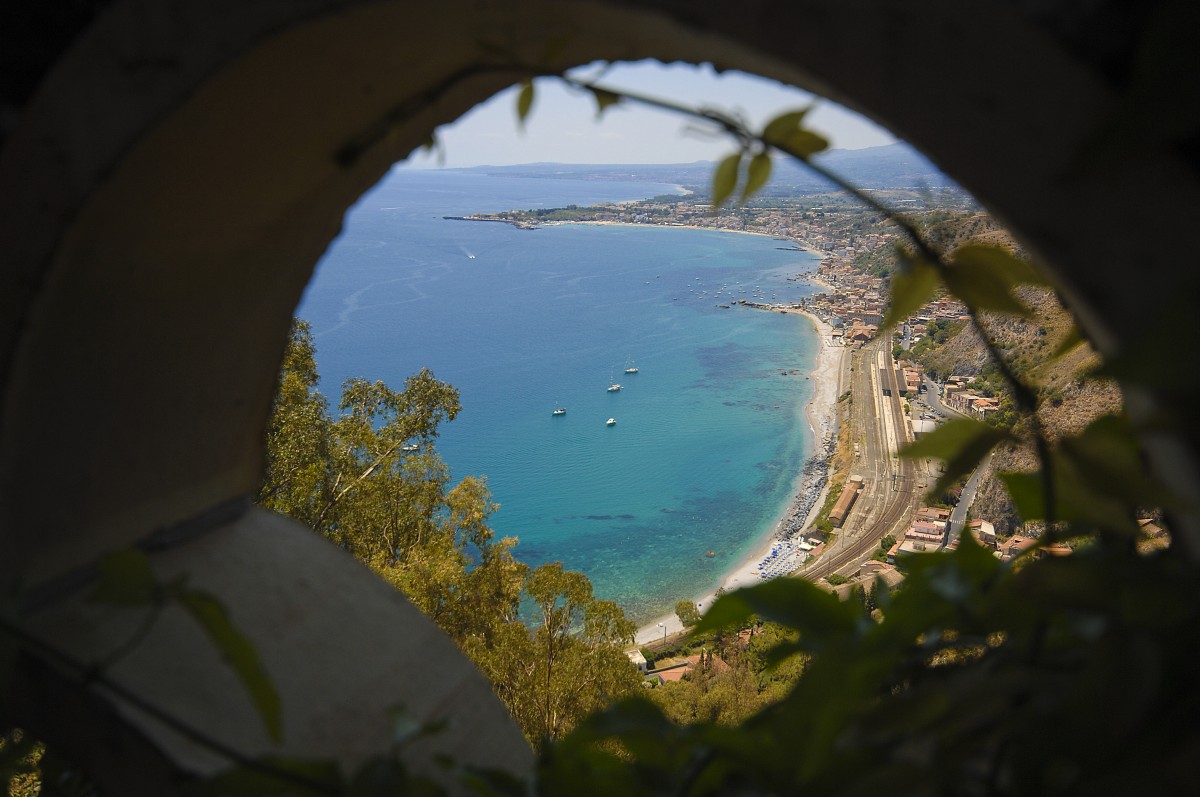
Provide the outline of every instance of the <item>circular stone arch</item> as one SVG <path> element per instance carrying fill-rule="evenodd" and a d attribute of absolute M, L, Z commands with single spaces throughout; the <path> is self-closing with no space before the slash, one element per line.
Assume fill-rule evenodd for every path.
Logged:
<path fill-rule="evenodd" d="M 260 647 L 292 711 L 286 752 L 332 751 L 347 762 L 372 752 L 387 730 L 358 714 L 386 700 L 337 683 L 332 670 L 374 662 L 360 677 L 425 716 L 469 716 L 472 729 L 446 741 L 462 759 L 527 769 L 530 755 L 482 681 L 411 607 L 385 590 L 362 586 L 358 566 L 289 523 L 246 507 L 260 480 L 264 429 L 290 319 L 316 262 L 338 231 L 346 208 L 435 130 L 533 71 L 554 72 L 596 59 L 710 62 L 801 86 L 860 110 L 917 146 L 993 211 L 1062 280 L 1073 308 L 1100 349 L 1116 353 L 1133 338 L 1127 320 L 1177 286 L 1175 236 L 1198 199 L 1195 172 L 1170 149 L 1155 149 L 1113 171 L 1080 172 L 1077 157 L 1120 105 L 1109 58 L 1050 19 L 999 0 L 748 0 L 737 5 L 702 1 L 446 0 L 442 2 L 118 0 L 108 6 L 48 71 L 0 153 L 0 236 L 4 249 L 0 328 L 0 588 L 24 596 L 23 618 L 44 640 L 86 659 L 123 638 L 121 618 L 98 617 L 81 597 L 98 555 L 136 543 L 152 550 L 161 574 L 188 573 L 223 599 Z M 237 685 L 223 682 L 182 620 L 163 626 L 114 676 L 214 734 L 255 752 L 275 750 L 241 707 Z M 131 756 L 160 756 L 163 771 L 211 772 L 220 764 L 111 697 L 82 696 L 62 718 L 37 715 L 37 702 L 15 699 L 14 718 L 67 741 L 80 726 L 131 735 Z M 1177 435 L 1148 441 L 1163 473 L 1182 492 L 1196 498 L 1195 439 Z M 173 655 L 196 649 L 187 688 L 168 677 Z M 1168 395 L 1130 395 L 1133 410 L 1176 409 Z M 377 629 L 390 623 L 405 631 L 379 648 Z M 340 584 L 346 595 L 328 601 L 316 583 Z M 305 705 L 315 685 L 330 693 L 320 706 Z M 1124 199 L 1152 192 L 1159 201 L 1132 206 Z M 1194 520 L 1183 518 L 1177 530 L 1190 544 Z M 1116 281 L 1136 261 L 1143 279 Z M 51 677 L 33 661 L 28 683 Z M 203 699 L 181 699 L 199 678 Z M 299 631 L 279 635 L 285 616 Z"/>

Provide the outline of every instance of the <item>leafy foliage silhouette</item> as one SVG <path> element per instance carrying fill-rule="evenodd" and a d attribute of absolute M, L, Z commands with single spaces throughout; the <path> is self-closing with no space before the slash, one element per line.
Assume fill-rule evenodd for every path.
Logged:
<path fill-rule="evenodd" d="M 1078 435 L 1052 443 L 1035 420 L 1039 398 L 984 334 L 988 350 L 1036 441 L 1040 472 L 1006 477 L 1024 518 L 1046 523 L 1042 543 L 1067 538 L 1083 542 L 1069 558 L 1039 558 L 1037 546 L 1011 565 L 999 561 L 965 534 L 954 552 L 916 555 L 905 561 L 906 581 L 897 592 L 875 591 L 879 618 L 802 580 L 778 580 L 721 596 L 696 630 L 735 629 L 764 618 L 788 630 L 766 653 L 775 664 L 801 653 L 809 662 L 789 693 L 732 728 L 708 720 L 680 726 L 644 697 L 623 698 L 569 730 L 555 724 L 549 690 L 539 703 L 545 737 L 535 782 L 525 785 L 494 771 L 463 773 L 474 789 L 487 794 L 773 794 L 806 791 L 996 794 L 1176 791 L 1192 787 L 1200 701 L 1193 665 L 1200 651 L 1200 571 L 1179 545 L 1146 554 L 1138 552 L 1137 512 L 1145 506 L 1187 512 L 1144 467 L 1137 430 L 1121 415 L 1102 418 Z M 975 248 L 947 257 L 895 212 L 813 162 L 826 142 L 804 126 L 803 109 L 779 116 L 757 133 L 732 115 L 690 108 L 563 78 L 595 96 L 599 113 L 620 102 L 642 102 L 715 124 L 734 138 L 738 149 L 714 173 L 712 204 L 749 197 L 769 179 L 772 154 L 796 158 L 894 222 L 908 240 L 885 326 L 893 326 L 942 287 L 965 302 L 972 312 L 1025 313 L 1013 286 L 1045 282 L 1029 264 L 1000 249 Z M 374 476 L 414 433 L 384 440 L 372 424 L 377 412 L 405 415 L 396 395 L 364 383 L 350 386 L 341 440 L 368 457 L 296 505 L 317 525 L 329 523 L 331 537 L 396 569 L 397 530 L 366 524 L 360 537 L 344 512 L 359 486 Z M 395 755 L 385 753 L 348 778 L 320 762 L 239 761 L 235 750 L 228 757 L 241 765 L 204 788 L 215 794 L 388 794 L 437 792 L 436 784 L 408 773 Z M 607 606 L 588 614 L 586 592 L 558 569 L 531 576 L 533 598 L 542 603 L 546 685 L 578 619 L 586 635 L 612 643 L 629 632 Z M 186 591 L 176 593 L 231 661 L 271 727 L 273 713 L 261 675 L 219 608 Z M 1005 434 L 990 427 L 954 425 L 910 450 L 908 456 L 938 456 L 958 475 L 969 471 Z M 142 607 L 152 606 L 177 587 L 146 580 L 141 563 L 128 559 L 107 563 L 111 575 L 95 598 Z M 284 476 L 263 502 L 313 493 L 314 461 L 294 452 L 273 462 Z M 0 748 L 4 776 L 27 773 L 28 741 L 11 735 Z M 487 501 L 476 494 L 467 503 L 476 507 L 445 523 L 480 537 Z M 1125 386 L 1156 380 L 1128 357 L 1107 367 Z M 38 643 L 6 620 L 0 659 Z M 524 122 L 535 102 L 531 78 L 518 94 L 518 118 Z M 434 384 L 424 385 L 439 396 L 435 417 L 452 417 L 457 405 Z M 396 745 L 438 729 L 400 722 Z M 321 407 L 301 401 L 296 411 L 315 421 Z M 438 483 L 437 465 L 426 460 L 423 484 Z M 428 417 L 414 421 L 417 437 L 431 437 Z M 307 393 L 304 374 L 289 388 Z"/>

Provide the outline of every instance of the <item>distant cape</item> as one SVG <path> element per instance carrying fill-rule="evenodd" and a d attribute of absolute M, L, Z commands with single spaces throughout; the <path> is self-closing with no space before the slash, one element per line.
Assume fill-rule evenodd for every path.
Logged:
<path fill-rule="evenodd" d="M 919 152 L 906 143 L 897 143 L 860 149 L 832 149 L 815 157 L 821 164 L 859 187 L 871 189 L 915 189 L 955 187 L 954 183 Z M 487 165 L 448 170 L 519 177 L 644 182 L 707 188 L 716 162 L 697 161 L 690 163 L 664 164 L 583 164 L 537 163 L 513 165 Z M 803 193 L 830 190 L 832 186 L 797 163 L 778 158 L 767 195 Z"/>

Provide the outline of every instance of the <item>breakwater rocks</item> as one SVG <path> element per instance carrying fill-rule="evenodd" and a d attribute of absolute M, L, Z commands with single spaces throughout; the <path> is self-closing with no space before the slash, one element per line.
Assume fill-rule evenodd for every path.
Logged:
<path fill-rule="evenodd" d="M 830 462 L 836 448 L 836 440 L 833 435 L 827 434 L 823 439 L 814 454 L 806 463 L 801 473 L 800 487 L 787 513 L 777 528 L 776 535 L 779 539 L 788 540 L 803 531 L 805 522 L 828 480 Z"/>

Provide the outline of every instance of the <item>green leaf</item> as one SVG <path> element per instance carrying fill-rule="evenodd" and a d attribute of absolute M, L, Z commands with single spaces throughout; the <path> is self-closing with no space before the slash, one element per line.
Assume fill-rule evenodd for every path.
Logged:
<path fill-rule="evenodd" d="M 38 766 L 31 758 L 37 747 L 37 741 L 29 732 L 13 729 L 0 736 L 0 784 L 9 785 L 12 778 L 30 774 L 38 771 Z"/>
<path fill-rule="evenodd" d="M 1017 284 L 1039 278 L 1029 265 L 996 248 L 967 245 L 955 252 L 942 275 L 949 291 L 973 309 L 990 311 L 1027 318 L 1032 315 L 1029 309 L 1012 295 L 1012 287 Z"/>
<path fill-rule="evenodd" d="M 523 130 L 526 119 L 531 110 L 534 99 L 534 86 L 532 80 L 527 79 L 521 83 L 521 87 L 517 97 L 516 110 L 519 125 Z"/>
<path fill-rule="evenodd" d="M 1106 354 L 1103 363 L 1097 371 L 1097 375 L 1115 379 L 1125 384 L 1134 384 L 1175 395 L 1190 394 L 1200 390 L 1200 369 L 1180 366 L 1178 342 L 1191 341 L 1195 333 L 1194 314 L 1187 301 L 1195 294 L 1191 282 L 1181 286 L 1172 295 L 1163 297 L 1165 305 L 1157 315 L 1153 314 L 1145 320 L 1145 330 L 1128 341 L 1120 351 Z"/>
<path fill-rule="evenodd" d="M 1122 498 L 1131 506 L 1156 506 L 1162 508 L 1179 507 L 1179 499 L 1147 475 L 1140 453 L 1137 440 L 1126 417 L 1109 414 L 1096 419 L 1081 434 L 1064 439 L 1060 445 L 1059 453 L 1073 464 L 1090 490 L 1102 495 Z"/>
<path fill-rule="evenodd" d="M 784 141 L 793 133 L 801 129 L 801 123 L 811 108 L 805 108 L 783 113 L 771 120 L 764 128 L 761 138 L 766 144 L 775 146 Z"/>
<path fill-rule="evenodd" d="M 1031 311 L 1012 295 L 1007 285 L 982 271 L 948 268 L 943 271 L 943 279 L 950 293 L 965 303 L 972 311 L 987 311 L 1028 319 L 1032 316 Z"/>
<path fill-rule="evenodd" d="M 1046 513 L 1044 488 L 1040 472 L 1004 472 L 998 474 L 1013 502 L 1015 508 L 1022 519 L 1026 521 L 1044 518 Z"/>
<path fill-rule="evenodd" d="M 829 142 L 824 137 L 809 130 L 796 130 L 790 134 L 779 144 L 778 148 L 802 160 L 807 160 L 812 156 L 828 148 Z"/>
<path fill-rule="evenodd" d="M 1131 531 L 1129 507 L 1117 499 L 1089 488 L 1073 464 L 1055 456 L 1051 470 L 1055 497 L 1053 521 L 1086 524 L 1103 529 Z M 1023 520 L 1047 520 L 1050 518 L 1042 470 L 1037 472 L 1003 473 L 999 475 Z"/>
<path fill-rule="evenodd" d="M 740 152 L 728 156 L 720 162 L 714 172 L 712 186 L 712 207 L 715 214 L 719 208 L 733 193 L 736 187 L 742 156 Z"/>
<path fill-rule="evenodd" d="M 956 418 L 948 421 L 900 451 L 900 456 L 911 459 L 929 457 L 943 460 L 945 464 L 943 473 L 933 488 L 930 494 L 939 495 L 959 478 L 974 469 L 997 444 L 1011 438 L 1011 434 L 1002 429 L 989 426 L 981 422 L 963 418 Z"/>
<path fill-rule="evenodd" d="M 796 157 L 805 160 L 828 147 L 828 141 L 821 136 L 802 127 L 802 123 L 809 109 L 806 108 L 781 114 L 772 120 L 765 126 L 762 137 L 764 143 Z"/>
<path fill-rule="evenodd" d="M 764 671 L 772 672 L 785 662 L 794 656 L 805 652 L 808 648 L 799 641 L 792 640 L 781 642 L 770 648 L 764 657 Z"/>
<path fill-rule="evenodd" d="M 983 269 L 1003 276 L 1012 284 L 1029 284 L 1052 288 L 1056 287 L 1055 283 L 1048 277 L 1036 269 L 1030 261 L 1019 257 L 1002 247 L 979 244 L 966 244 L 956 249 L 951 260 L 956 264 L 965 267 Z"/>
<path fill-rule="evenodd" d="M 1055 520 L 1090 524 L 1097 528 L 1129 535 L 1136 531 L 1135 508 L 1139 506 L 1170 506 L 1179 500 L 1146 475 L 1132 430 L 1124 418 L 1110 414 L 1097 419 L 1078 435 L 1064 439 L 1052 457 Z M 1048 511 L 1044 480 L 1041 472 L 1000 474 L 1016 506 L 1024 519 L 1046 519 Z"/>
<path fill-rule="evenodd" d="M 341 794 L 344 783 L 337 763 L 333 761 L 266 756 L 254 760 L 255 766 L 238 766 L 206 780 L 186 786 L 187 793 L 199 797 L 261 797 L 265 795 L 298 795 L 302 797 L 327 797 L 331 794 Z"/>
<path fill-rule="evenodd" d="M 929 585 L 930 591 L 941 599 L 962 606 L 980 598 L 984 585 L 990 582 L 1000 570 L 1001 564 L 991 551 L 985 549 L 967 530 L 959 534 L 958 548 L 943 559 L 921 561 L 915 560 L 917 570 Z"/>
<path fill-rule="evenodd" d="M 578 734 L 580 738 L 594 740 L 615 737 L 625 737 L 635 733 L 646 732 L 660 738 L 670 733 L 675 728 L 658 705 L 639 696 L 632 696 L 617 701 L 605 709 L 586 718 L 572 734 Z"/>
<path fill-rule="evenodd" d="M 712 605 L 695 630 L 697 634 L 747 623 L 756 616 L 800 631 L 802 649 L 816 650 L 856 631 L 861 614 L 853 604 L 843 602 L 832 594 L 806 581 L 799 579 L 775 579 L 764 583 L 725 594 Z"/>
<path fill-rule="evenodd" d="M 742 192 L 742 202 L 744 202 L 763 187 L 769 179 L 772 167 L 770 155 L 765 152 L 759 152 L 752 157 L 748 166 L 746 183 Z"/>
<path fill-rule="evenodd" d="M 908 255 L 901 247 L 896 250 L 901 257 L 901 268 L 892 275 L 890 287 L 890 300 L 888 309 L 878 334 L 882 335 L 899 324 L 927 303 L 934 293 L 939 283 L 937 268 L 922 259 Z"/>
<path fill-rule="evenodd" d="M 479 768 L 467 766 L 463 768 L 462 781 L 476 793 L 488 797 L 528 797 L 529 789 L 526 781 L 505 770 L 496 768 Z"/>
<path fill-rule="evenodd" d="M 607 90 L 594 87 L 589 87 L 596 102 L 597 108 L 596 118 L 599 119 L 608 107 L 619 104 L 622 100 L 621 96 L 613 92 Z"/>
<path fill-rule="evenodd" d="M 253 645 L 232 623 L 225 607 L 211 594 L 198 590 L 186 590 L 179 593 L 177 598 L 182 606 L 202 628 L 215 646 L 243 683 L 255 705 L 271 739 L 277 743 L 282 740 L 282 712 L 280 698 Z"/>
<path fill-rule="evenodd" d="M 109 553 L 100 558 L 97 564 L 100 571 L 100 581 L 88 597 L 88 601 L 128 606 L 142 606 L 154 604 L 158 596 L 158 583 L 154 576 L 147 554 L 133 547 Z"/>
<path fill-rule="evenodd" d="M 1085 341 L 1077 325 L 1072 324 L 1063 340 L 1059 343 L 1052 355 L 1052 359 L 1056 359 L 1061 357 L 1073 350 Z"/>

